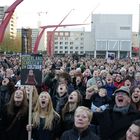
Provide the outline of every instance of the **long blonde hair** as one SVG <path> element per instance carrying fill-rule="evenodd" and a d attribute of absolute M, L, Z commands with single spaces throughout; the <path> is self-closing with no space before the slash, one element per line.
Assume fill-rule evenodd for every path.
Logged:
<path fill-rule="evenodd" d="M 54 110 L 51 98 L 48 92 L 42 91 L 44 92 L 42 92 L 39 94 L 43 93 L 47 94 L 48 98 L 49 96 L 49 100 L 48 103 L 49 101 L 47 108 L 46 107 L 45 117 L 45 121 L 44 128 L 42 129 L 47 129 L 51 130 L 53 127 L 53 120 L 57 118 L 59 119 L 60 117 L 58 113 Z M 38 127 L 40 124 L 40 119 L 41 107 L 39 102 L 39 98 L 38 97 L 37 103 L 34 110 L 33 119 L 33 125 L 34 127 Z"/>

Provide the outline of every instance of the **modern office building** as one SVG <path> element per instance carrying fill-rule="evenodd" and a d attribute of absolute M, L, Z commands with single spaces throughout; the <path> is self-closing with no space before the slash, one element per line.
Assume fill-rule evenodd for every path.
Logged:
<path fill-rule="evenodd" d="M 91 16 L 93 17 L 92 18 L 91 31 L 92 37 L 94 41 L 94 46 L 91 47 L 94 47 L 94 57 L 97 58 L 99 57 L 104 58 L 108 58 L 109 53 L 110 54 L 114 54 L 115 58 L 122 58 L 131 57 L 132 47 L 132 15 L 125 14 L 127 15 L 121 14 L 95 14 Z"/>

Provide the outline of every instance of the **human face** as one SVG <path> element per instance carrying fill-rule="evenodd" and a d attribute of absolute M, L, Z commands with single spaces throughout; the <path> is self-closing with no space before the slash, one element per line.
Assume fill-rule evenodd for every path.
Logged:
<path fill-rule="evenodd" d="M 134 91 L 135 92 L 133 92 L 131 97 L 133 102 L 136 103 L 140 101 L 140 89 L 139 88 L 135 88 Z"/>
<path fill-rule="evenodd" d="M 40 92 L 39 99 L 39 103 L 42 109 L 46 108 L 48 105 L 49 101 L 49 97 L 46 92 L 42 92 L 41 94 Z"/>
<path fill-rule="evenodd" d="M 60 97 L 62 97 L 67 91 L 66 85 L 64 84 L 59 84 L 57 91 Z"/>
<path fill-rule="evenodd" d="M 136 126 L 138 125 L 132 124 L 128 130 L 127 129 L 126 136 L 126 140 L 140 140 L 140 127 Z"/>
<path fill-rule="evenodd" d="M 128 93 L 121 92 L 117 92 L 115 96 L 115 102 L 118 108 L 119 107 L 124 107 L 129 105 L 131 101 L 130 97 L 126 94 Z"/>
<path fill-rule="evenodd" d="M 79 85 L 81 81 L 81 77 L 79 76 L 77 76 L 76 79 L 76 84 Z"/>
<path fill-rule="evenodd" d="M 9 85 L 7 84 L 10 82 L 8 78 L 4 78 L 2 81 L 2 85 L 7 86 L 5 85 Z"/>
<path fill-rule="evenodd" d="M 68 100 L 68 102 L 73 103 L 77 103 L 78 99 L 78 93 L 74 91 L 69 95 Z"/>
<path fill-rule="evenodd" d="M 106 94 L 105 90 L 101 89 L 99 91 L 99 96 L 101 97 L 105 97 L 106 95 Z"/>
<path fill-rule="evenodd" d="M 78 128 L 80 130 L 85 130 L 87 127 L 88 129 L 88 127 L 90 123 L 88 115 L 86 111 L 84 110 L 77 110 L 75 114 L 74 121 L 75 119 L 74 123 L 76 128 Z"/>
<path fill-rule="evenodd" d="M 24 97 L 23 94 L 24 94 L 22 90 L 16 90 L 14 96 L 14 100 L 16 104 L 16 105 L 20 105 L 22 102 Z"/>
<path fill-rule="evenodd" d="M 29 75 L 34 75 L 33 72 L 33 70 L 29 70 Z"/>
<path fill-rule="evenodd" d="M 125 80 L 125 84 L 124 82 L 125 86 L 131 87 L 131 83 L 130 80 L 126 79 L 128 80 Z"/>
<path fill-rule="evenodd" d="M 107 77 L 106 80 L 107 84 L 111 84 L 113 81 L 112 77 Z"/>

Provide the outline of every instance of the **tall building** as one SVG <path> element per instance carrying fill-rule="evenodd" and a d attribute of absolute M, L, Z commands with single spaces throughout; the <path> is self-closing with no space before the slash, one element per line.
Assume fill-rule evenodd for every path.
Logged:
<path fill-rule="evenodd" d="M 16 33 L 17 23 L 16 15 L 15 12 L 12 16 L 12 18 L 11 18 L 9 23 L 6 29 L 5 34 L 6 35 L 10 37 L 12 39 L 14 39 L 16 36 L 17 31 Z M 8 7 L 9 6 L 0 6 L 0 25 L 1 23 L 4 18 L 5 15 L 6 17 L 5 12 Z"/>
<path fill-rule="evenodd" d="M 131 57 L 132 47 L 132 15 L 125 14 L 127 15 L 121 14 L 96 14 L 92 15 L 92 23 L 91 27 L 92 37 L 94 41 L 94 55 L 95 59 L 97 57 L 108 58 L 109 53 L 110 54 L 114 54 L 116 58 L 122 58 Z"/>

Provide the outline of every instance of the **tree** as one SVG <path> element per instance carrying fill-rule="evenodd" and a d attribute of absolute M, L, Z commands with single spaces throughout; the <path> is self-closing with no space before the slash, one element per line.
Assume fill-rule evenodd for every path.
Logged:
<path fill-rule="evenodd" d="M 17 36 L 13 39 L 12 40 L 8 34 L 6 34 L 4 38 L 4 40 L 0 45 L 0 51 L 2 52 L 11 53 L 15 52 L 13 53 L 17 53 L 21 52 L 21 37 Z"/>

